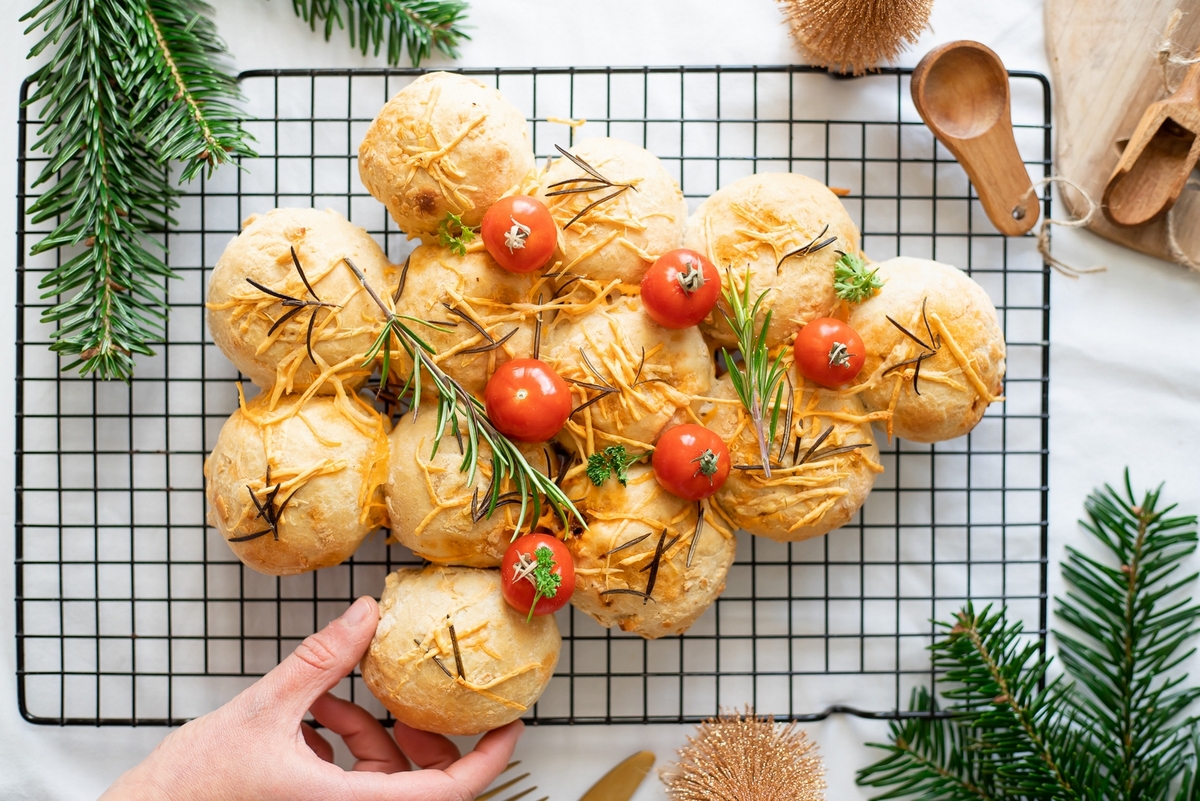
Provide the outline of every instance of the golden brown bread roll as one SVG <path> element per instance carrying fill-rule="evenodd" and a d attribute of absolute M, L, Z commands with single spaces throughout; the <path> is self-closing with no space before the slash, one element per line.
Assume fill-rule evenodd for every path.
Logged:
<path fill-rule="evenodd" d="M 567 482 L 568 495 L 583 500 L 578 504 L 588 523 L 588 529 L 565 541 L 575 560 L 576 585 L 570 603 L 608 628 L 614 626 L 649 639 L 682 633 L 712 604 L 725 586 L 725 579 L 736 552 L 736 538 L 705 506 L 704 525 L 698 529 L 697 503 L 678 498 L 661 488 L 647 462 L 630 466 L 627 487 L 612 477 L 598 488 L 581 472 Z M 663 549 L 650 587 L 651 568 L 661 538 Z M 698 530 L 699 534 L 689 567 L 688 557 Z M 643 596 L 649 587 L 650 601 Z"/>
<path fill-rule="evenodd" d="M 478 465 L 473 483 L 468 483 L 468 474 L 459 470 L 463 458 L 453 433 L 447 425 L 436 455 L 431 456 L 436 439 L 437 414 L 433 402 L 426 401 L 415 420 L 410 412 L 397 422 L 390 437 L 390 453 L 385 488 L 387 508 L 393 537 L 420 557 L 437 563 L 478 567 L 496 567 L 511 540 L 519 517 L 519 505 L 507 504 L 497 507 L 489 517 L 484 514 L 491 482 L 490 448 L 481 440 Z M 518 445 L 530 466 L 545 473 L 556 475 L 558 460 L 550 445 Z M 547 523 L 556 518 L 549 506 L 543 505 L 543 515 Z M 515 489 L 510 480 L 501 487 L 502 495 Z M 527 518 L 521 529 L 530 530 L 536 521 Z M 472 515 L 472 504 L 476 504 L 480 514 Z"/>
<path fill-rule="evenodd" d="M 790 426 L 785 432 L 786 414 L 781 414 L 771 452 L 772 474 L 769 480 L 761 469 L 732 469 L 727 481 L 711 500 L 716 510 L 730 526 L 779 541 L 798 541 L 823 535 L 849 522 L 865 500 L 882 468 L 870 423 L 883 415 L 866 413 L 856 396 L 821 388 L 798 377 L 793 368 L 795 409 Z M 717 380 L 709 398 L 698 398 L 693 407 L 698 419 L 727 442 L 732 465 L 762 465 L 762 458 L 752 424 L 727 375 Z M 829 428 L 831 433 L 809 454 L 815 442 Z M 866 447 L 840 451 L 836 450 L 860 443 Z"/>
<path fill-rule="evenodd" d="M 474 735 L 503 725 L 520 717 L 540 697 L 552 677 L 562 643 L 554 615 L 537 616 L 528 622 L 502 598 L 500 571 L 431 565 L 421 569 L 401 569 L 387 576 L 376 633 L 360 666 L 364 682 L 396 719 L 416 729 L 450 735 Z"/>
<path fill-rule="evenodd" d="M 613 387 L 619 389 L 570 417 L 561 437 L 586 456 L 611 444 L 622 443 L 643 449 L 652 444 L 673 415 L 690 404 L 692 395 L 707 392 L 713 378 L 713 361 L 700 333 L 694 327 L 674 330 L 661 327 L 645 313 L 638 296 L 618 296 L 614 302 L 586 306 L 586 313 L 560 312 L 544 333 L 543 358 L 565 379 Z M 600 392 L 577 385 L 572 386 L 577 406 Z"/>
<path fill-rule="evenodd" d="M 709 196 L 688 219 L 682 245 L 706 255 L 721 272 L 724 287 L 729 288 L 729 267 L 737 290 L 742 288 L 749 267 L 751 303 L 770 288 L 762 309 L 774 312 L 766 341 L 771 348 L 792 341 L 799 325 L 830 314 L 837 302 L 834 287 L 834 266 L 840 257 L 838 251 L 858 254 L 858 231 L 839 199 L 823 184 L 806 176 L 790 173 L 761 173 L 743 178 Z M 736 338 L 717 310 L 699 324 L 705 336 L 717 345 L 735 346 Z M 821 242 L 835 236 L 835 241 L 809 255 L 785 256 L 807 245 Z"/>
<path fill-rule="evenodd" d="M 331 375 L 352 390 L 362 385 L 372 370 L 362 364 L 384 321 L 383 311 L 372 301 L 343 259 L 349 257 L 376 289 L 386 286 L 392 268 L 371 235 L 332 210 L 281 208 L 247 218 L 241 233 L 227 246 L 213 270 L 208 289 L 208 327 L 216 344 L 237 368 L 261 388 L 274 390 L 274 396 L 305 389 L 316 382 L 320 392 L 332 392 Z M 248 283 L 247 278 L 274 292 L 302 301 L 320 300 L 333 305 L 324 307 L 285 306 L 282 300 Z M 290 248 L 294 249 L 314 297 L 293 263 Z M 312 359 L 307 348 L 312 317 Z M 294 312 L 282 325 L 278 321 Z"/>
<path fill-rule="evenodd" d="M 459 215 L 466 226 L 477 227 L 489 206 L 525 179 L 535 167 L 525 117 L 495 89 L 458 74 L 435 72 L 417 78 L 388 101 L 369 128 L 359 148 L 359 172 L 366 189 L 385 206 L 403 232 L 432 242 L 448 213 Z"/>
<path fill-rule="evenodd" d="M 402 291 L 395 303 L 396 313 L 439 323 L 442 330 L 408 322 L 413 331 L 436 349 L 435 361 L 470 393 L 482 398 L 487 381 L 498 366 L 513 359 L 532 357 L 538 295 L 548 300 L 554 291 L 547 280 L 533 274 L 516 274 L 503 269 L 482 249 L 473 249 L 461 256 L 440 245 L 423 245 L 414 250 L 402 272 Z M 411 371 L 411 362 L 406 353 L 394 346 L 394 363 L 398 381 Z M 433 396 L 435 387 L 427 379 L 421 388 L 426 395 Z M 476 326 L 487 332 L 492 341 L 487 340 Z"/>
<path fill-rule="evenodd" d="M 899 257 L 874 265 L 885 284 L 875 295 L 852 310 L 849 322 L 863 338 L 868 354 L 859 378 L 862 400 L 869 409 L 894 409 L 889 433 L 918 442 L 937 442 L 966 434 L 979 422 L 990 403 L 1000 398 L 1005 370 L 1005 343 L 995 308 L 985 291 L 965 273 L 953 266 L 922 259 Z M 888 320 L 889 316 L 923 342 L 918 344 Z M 933 354 L 921 361 L 918 375 L 915 362 L 893 369 L 924 354 Z"/>
<path fill-rule="evenodd" d="M 286 395 L 272 409 L 267 392 L 241 404 L 224 425 L 203 470 L 207 480 L 208 520 L 246 566 L 271 575 L 291 575 L 338 564 L 350 556 L 366 536 L 386 522 L 382 485 L 386 476 L 389 423 L 358 395 L 317 395 L 304 400 L 298 395 Z"/>
<path fill-rule="evenodd" d="M 560 270 L 590 278 L 605 284 L 615 281 L 628 285 L 638 285 L 650 265 L 665 252 L 678 248 L 687 213 L 687 205 L 678 186 L 658 158 L 645 149 L 620 139 L 599 138 L 585 140 L 572 147 L 571 152 L 596 170 L 615 186 L 599 185 L 584 169 L 564 157 L 553 162 L 541 179 L 538 195 L 546 204 L 562 232 L 560 239 L 563 260 Z M 617 191 L 626 183 L 632 187 L 594 206 L 568 227 L 562 228 L 587 207 Z M 590 191 L 548 196 L 556 191 L 594 186 L 598 187 Z"/>

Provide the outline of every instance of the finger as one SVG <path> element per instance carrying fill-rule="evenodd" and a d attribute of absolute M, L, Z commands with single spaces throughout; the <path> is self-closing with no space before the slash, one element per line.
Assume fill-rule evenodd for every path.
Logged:
<path fill-rule="evenodd" d="M 375 599 L 364 597 L 358 599 L 343 615 L 318 632 L 305 639 L 297 649 L 249 690 L 250 701 L 259 707 L 276 710 L 287 720 L 298 720 L 313 703 L 351 672 L 364 654 L 376 630 L 379 612 Z"/>
<path fill-rule="evenodd" d="M 422 769 L 444 770 L 462 757 L 459 750 L 450 740 L 443 736 L 415 729 L 397 721 L 393 729 L 395 740 L 404 754 Z"/>
<path fill-rule="evenodd" d="M 476 745 L 474 750 L 447 768 L 443 771 L 468 793 L 467 798 L 473 798 L 481 793 L 496 779 L 509 763 L 517 742 L 524 729 L 524 724 L 520 719 L 505 726 L 485 734 Z"/>
<path fill-rule="evenodd" d="M 352 754 L 357 760 L 353 770 L 391 773 L 410 770 L 409 761 L 379 722 L 363 708 L 351 702 L 338 698 L 327 693 L 314 701 L 311 711 L 315 719 L 331 731 L 341 736 Z"/>
<path fill-rule="evenodd" d="M 332 763 L 334 760 L 334 753 L 331 744 L 311 726 L 306 723 L 301 723 L 301 729 L 304 740 L 316 755 L 326 762 Z"/>

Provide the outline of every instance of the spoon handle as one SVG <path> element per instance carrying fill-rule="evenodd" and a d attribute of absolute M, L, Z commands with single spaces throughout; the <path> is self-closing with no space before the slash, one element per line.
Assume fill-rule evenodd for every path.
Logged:
<path fill-rule="evenodd" d="M 961 164 L 974 185 L 988 218 L 1001 233 L 1010 236 L 1023 235 L 1035 225 L 1039 216 L 1038 199 L 1017 148 L 1011 126 L 1005 113 L 1004 119 L 978 136 L 968 139 L 939 138 Z"/>

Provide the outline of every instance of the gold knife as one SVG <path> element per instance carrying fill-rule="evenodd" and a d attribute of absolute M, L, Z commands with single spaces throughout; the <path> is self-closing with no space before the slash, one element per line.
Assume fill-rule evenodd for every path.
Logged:
<path fill-rule="evenodd" d="M 655 753 L 648 751 L 641 751 L 629 757 L 614 767 L 594 784 L 580 799 L 580 801 L 628 801 L 632 797 L 655 762 Z"/>

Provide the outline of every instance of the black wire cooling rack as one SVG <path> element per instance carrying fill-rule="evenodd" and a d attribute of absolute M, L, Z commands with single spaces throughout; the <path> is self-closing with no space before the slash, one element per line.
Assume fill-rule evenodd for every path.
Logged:
<path fill-rule="evenodd" d="M 932 446 L 881 440 L 884 473 L 855 521 L 829 536 L 791 545 L 741 535 L 725 593 L 685 636 L 648 641 L 604 628 L 569 608 L 558 613 L 564 641 L 558 674 L 528 718 L 537 723 L 685 722 L 747 704 L 780 718 L 818 719 L 836 711 L 881 718 L 901 715 L 912 688 L 933 680 L 927 652 L 936 619 L 944 619 L 966 599 L 1002 602 L 1040 638 L 1046 629 L 1046 576 L 1049 276 L 1031 237 L 1004 238 L 989 224 L 962 170 L 922 124 L 910 101 L 909 70 L 890 70 L 847 81 L 808 67 L 464 70 L 499 89 L 527 115 L 540 158 L 580 137 L 610 135 L 643 144 L 663 160 L 693 206 L 714 190 L 752 172 L 795 170 L 841 189 L 872 259 L 906 255 L 934 258 L 966 268 L 996 302 L 1008 343 L 1007 401 L 994 405 L 970 436 Z M 51 225 L 29 226 L 25 213 L 44 154 L 30 153 L 38 108 L 21 109 L 18 163 L 16 457 L 16 617 L 18 698 L 25 719 L 45 725 L 174 725 L 214 708 L 268 669 L 360 594 L 379 594 L 387 571 L 416 559 L 375 536 L 345 565 L 281 580 L 243 569 L 216 532 L 205 527 L 202 461 L 236 402 L 236 372 L 212 344 L 204 325 L 203 303 L 209 270 L 246 216 L 278 206 L 332 207 L 373 233 L 398 263 L 411 247 L 357 180 L 356 147 L 381 105 L 419 70 L 247 71 L 240 78 L 260 156 L 187 186 L 166 242 L 175 279 L 166 288 L 172 316 L 156 357 L 140 359 L 132 383 L 100 382 L 59 372 L 63 363 L 50 352 L 38 283 L 59 257 L 25 255 Z M 1010 72 L 1018 145 L 1034 176 L 1050 175 L 1050 86 L 1041 74 Z M 356 676 L 340 690 L 382 716 L 384 712 Z"/>

